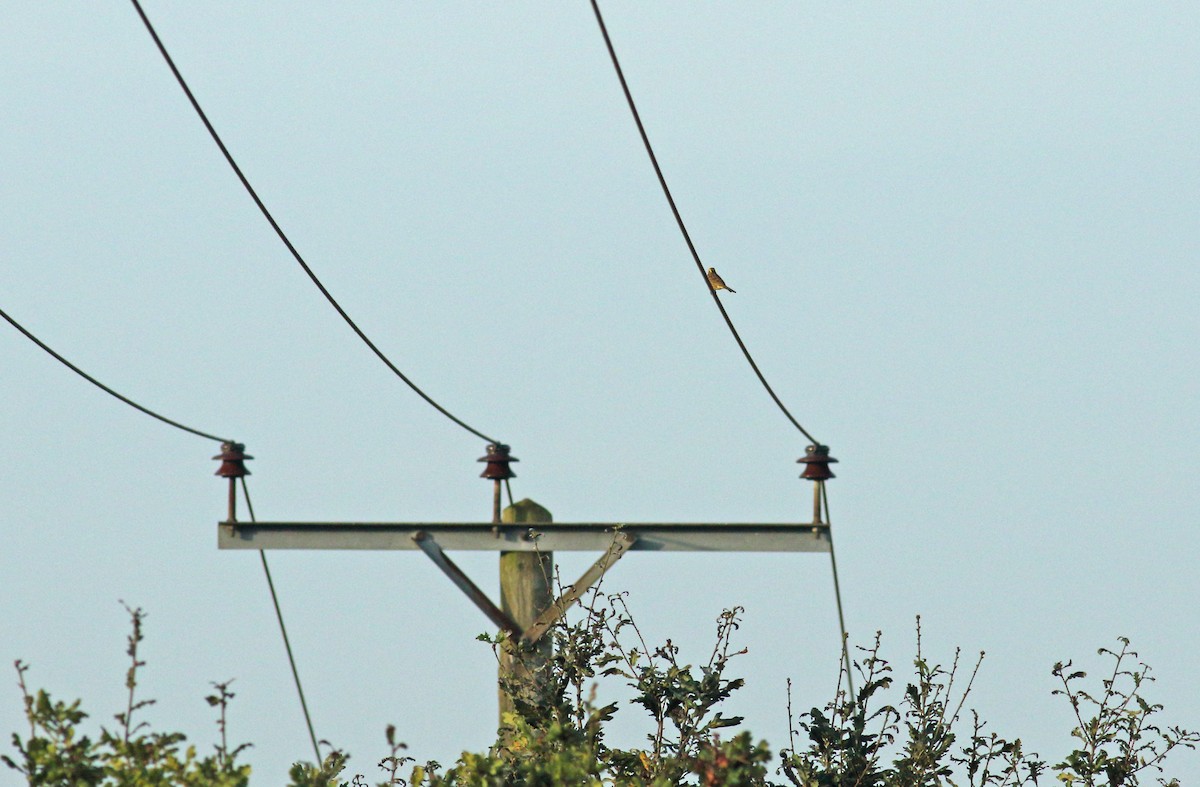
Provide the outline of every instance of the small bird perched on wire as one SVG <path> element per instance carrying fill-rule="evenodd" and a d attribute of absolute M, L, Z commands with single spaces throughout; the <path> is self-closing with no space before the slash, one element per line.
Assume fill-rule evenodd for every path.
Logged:
<path fill-rule="evenodd" d="M 713 290 L 727 290 L 731 293 L 736 293 L 736 291 L 728 287 L 720 276 L 713 267 L 708 268 L 707 276 L 708 280 Z"/>

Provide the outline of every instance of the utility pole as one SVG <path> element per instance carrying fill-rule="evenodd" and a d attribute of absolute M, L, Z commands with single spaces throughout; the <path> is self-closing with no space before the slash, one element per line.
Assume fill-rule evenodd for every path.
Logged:
<path fill-rule="evenodd" d="M 825 480 L 834 477 L 828 465 L 836 462 L 826 446 L 811 446 L 798 462 L 807 465 L 801 477 L 814 482 L 813 521 L 793 523 L 679 523 L 589 522 L 555 523 L 549 510 L 527 498 L 501 510 L 501 485 L 516 475 L 508 465 L 516 461 L 505 444 L 491 444 L 481 462 L 488 463 L 481 476 L 493 481 L 492 522 L 238 522 L 231 499 L 227 519 L 218 523 L 219 549 L 420 550 L 506 635 L 500 651 L 499 682 L 500 715 L 517 710 L 514 698 L 533 697 L 540 689 L 553 646 L 548 630 L 628 551 L 775 552 L 831 552 L 830 525 L 821 518 L 820 501 Z M 496 605 L 451 559 L 444 550 L 496 551 L 500 561 L 500 606 Z M 573 584 L 566 585 L 556 598 L 554 591 L 554 551 L 586 551 L 603 553 Z M 226 469 L 248 457 L 242 444 L 226 447 L 218 475 L 233 477 Z"/>
<path fill-rule="evenodd" d="M 500 551 L 499 568 L 501 608 L 524 633 L 553 606 L 554 557 L 552 552 Z M 523 642 L 521 638 L 507 642 L 500 652 L 499 677 L 499 713 L 502 727 L 505 714 L 515 710 L 513 696 L 530 692 L 537 695 L 544 684 L 546 667 L 553 654 L 553 639 L 543 635 L 532 643 Z M 550 511 L 529 499 L 524 499 L 502 511 L 503 524 L 533 526 L 550 525 L 553 521 Z"/>
<path fill-rule="evenodd" d="M 523 635 L 553 604 L 554 561 L 552 552 L 501 550 L 499 558 L 500 610 L 522 635 L 508 637 L 499 650 L 498 684 L 500 725 L 504 725 L 505 714 L 514 711 L 516 697 L 528 702 L 536 699 L 545 677 L 545 670 L 553 652 L 552 640 L 546 636 L 529 643 Z M 510 464 L 519 461 L 504 443 L 488 444 L 486 455 L 477 461 L 488 463 L 480 476 L 493 481 L 493 524 L 524 525 L 530 526 L 551 524 L 553 520 L 550 511 L 527 498 L 501 510 L 501 486 L 516 476 Z"/>

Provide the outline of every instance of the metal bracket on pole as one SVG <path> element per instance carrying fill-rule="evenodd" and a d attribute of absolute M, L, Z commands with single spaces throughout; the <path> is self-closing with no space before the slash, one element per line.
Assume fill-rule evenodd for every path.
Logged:
<path fill-rule="evenodd" d="M 526 631 L 522 632 L 512 618 L 496 606 L 488 597 L 445 553 L 433 537 L 425 531 L 418 531 L 411 536 L 412 540 L 493 623 L 509 634 L 510 638 L 530 644 L 535 643 L 636 543 L 637 537 L 633 533 L 617 532 L 606 552 L 572 585 L 542 613 Z"/>
<path fill-rule="evenodd" d="M 606 572 L 633 546 L 638 537 L 628 532 L 617 532 L 608 550 L 572 585 L 548 608 L 539 617 L 523 634 L 524 642 L 536 643 L 579 599 L 586 592 L 603 577 Z"/>
<path fill-rule="evenodd" d="M 424 531 L 418 531 L 412 535 L 412 540 L 493 623 L 506 632 L 514 639 L 520 639 L 522 633 L 516 623 L 492 602 L 484 592 L 478 588 L 444 552 L 434 539 Z"/>

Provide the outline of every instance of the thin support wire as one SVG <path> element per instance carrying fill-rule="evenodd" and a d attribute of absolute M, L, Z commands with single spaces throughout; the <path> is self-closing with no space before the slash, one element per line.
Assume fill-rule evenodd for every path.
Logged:
<path fill-rule="evenodd" d="M 762 385 L 786 418 L 812 443 L 820 444 L 793 416 L 769 384 L 740 336 L 714 288 L 708 280 L 704 265 L 688 231 L 662 171 L 638 111 L 601 13 L 597 0 L 591 0 L 591 4 L 605 42 L 611 61 L 624 93 L 627 103 L 661 187 L 685 242 L 712 298 L 733 337 Z"/>
<path fill-rule="evenodd" d="M 838 618 L 842 644 L 842 652 L 851 702 L 853 702 L 856 696 L 853 684 L 852 664 L 848 647 L 848 637 L 844 617 L 841 593 L 834 547 L 833 530 L 829 510 L 828 499 L 824 481 L 819 481 L 825 519 L 828 529 L 832 573 Z"/>
<path fill-rule="evenodd" d="M 20 332 L 40 348 L 81 377 L 122 402 L 160 421 L 183 431 L 218 442 L 230 442 L 230 441 L 212 434 L 201 431 L 165 417 L 128 398 L 102 383 L 76 366 L 43 342 L 0 308 L 0 315 Z"/>
<path fill-rule="evenodd" d="M 330 304 L 370 350 L 398 377 L 431 406 L 454 423 L 474 435 L 490 443 L 501 442 L 475 429 L 454 415 L 428 395 L 402 372 L 364 333 L 326 288 L 302 257 L 252 186 L 231 154 L 204 111 L 168 52 L 138 0 L 131 1 L 166 63 L 211 137 L 246 191 L 295 260 Z"/>
<path fill-rule="evenodd" d="M 276 591 L 268 565 L 264 550 L 259 550 L 260 559 L 271 597 L 298 695 L 308 731 L 315 755 L 317 765 L 321 763 L 322 759 L 308 708 L 282 614 Z M 253 508 L 244 475 L 241 479 L 242 490 L 251 522 L 256 522 Z"/>

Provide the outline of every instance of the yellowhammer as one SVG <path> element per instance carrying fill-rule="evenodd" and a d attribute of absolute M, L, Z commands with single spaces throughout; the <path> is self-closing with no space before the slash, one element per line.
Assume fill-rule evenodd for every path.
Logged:
<path fill-rule="evenodd" d="M 719 290 L 725 289 L 734 294 L 736 291 L 728 287 L 720 276 L 713 267 L 709 267 L 707 274 L 707 278 L 713 290 Z"/>

